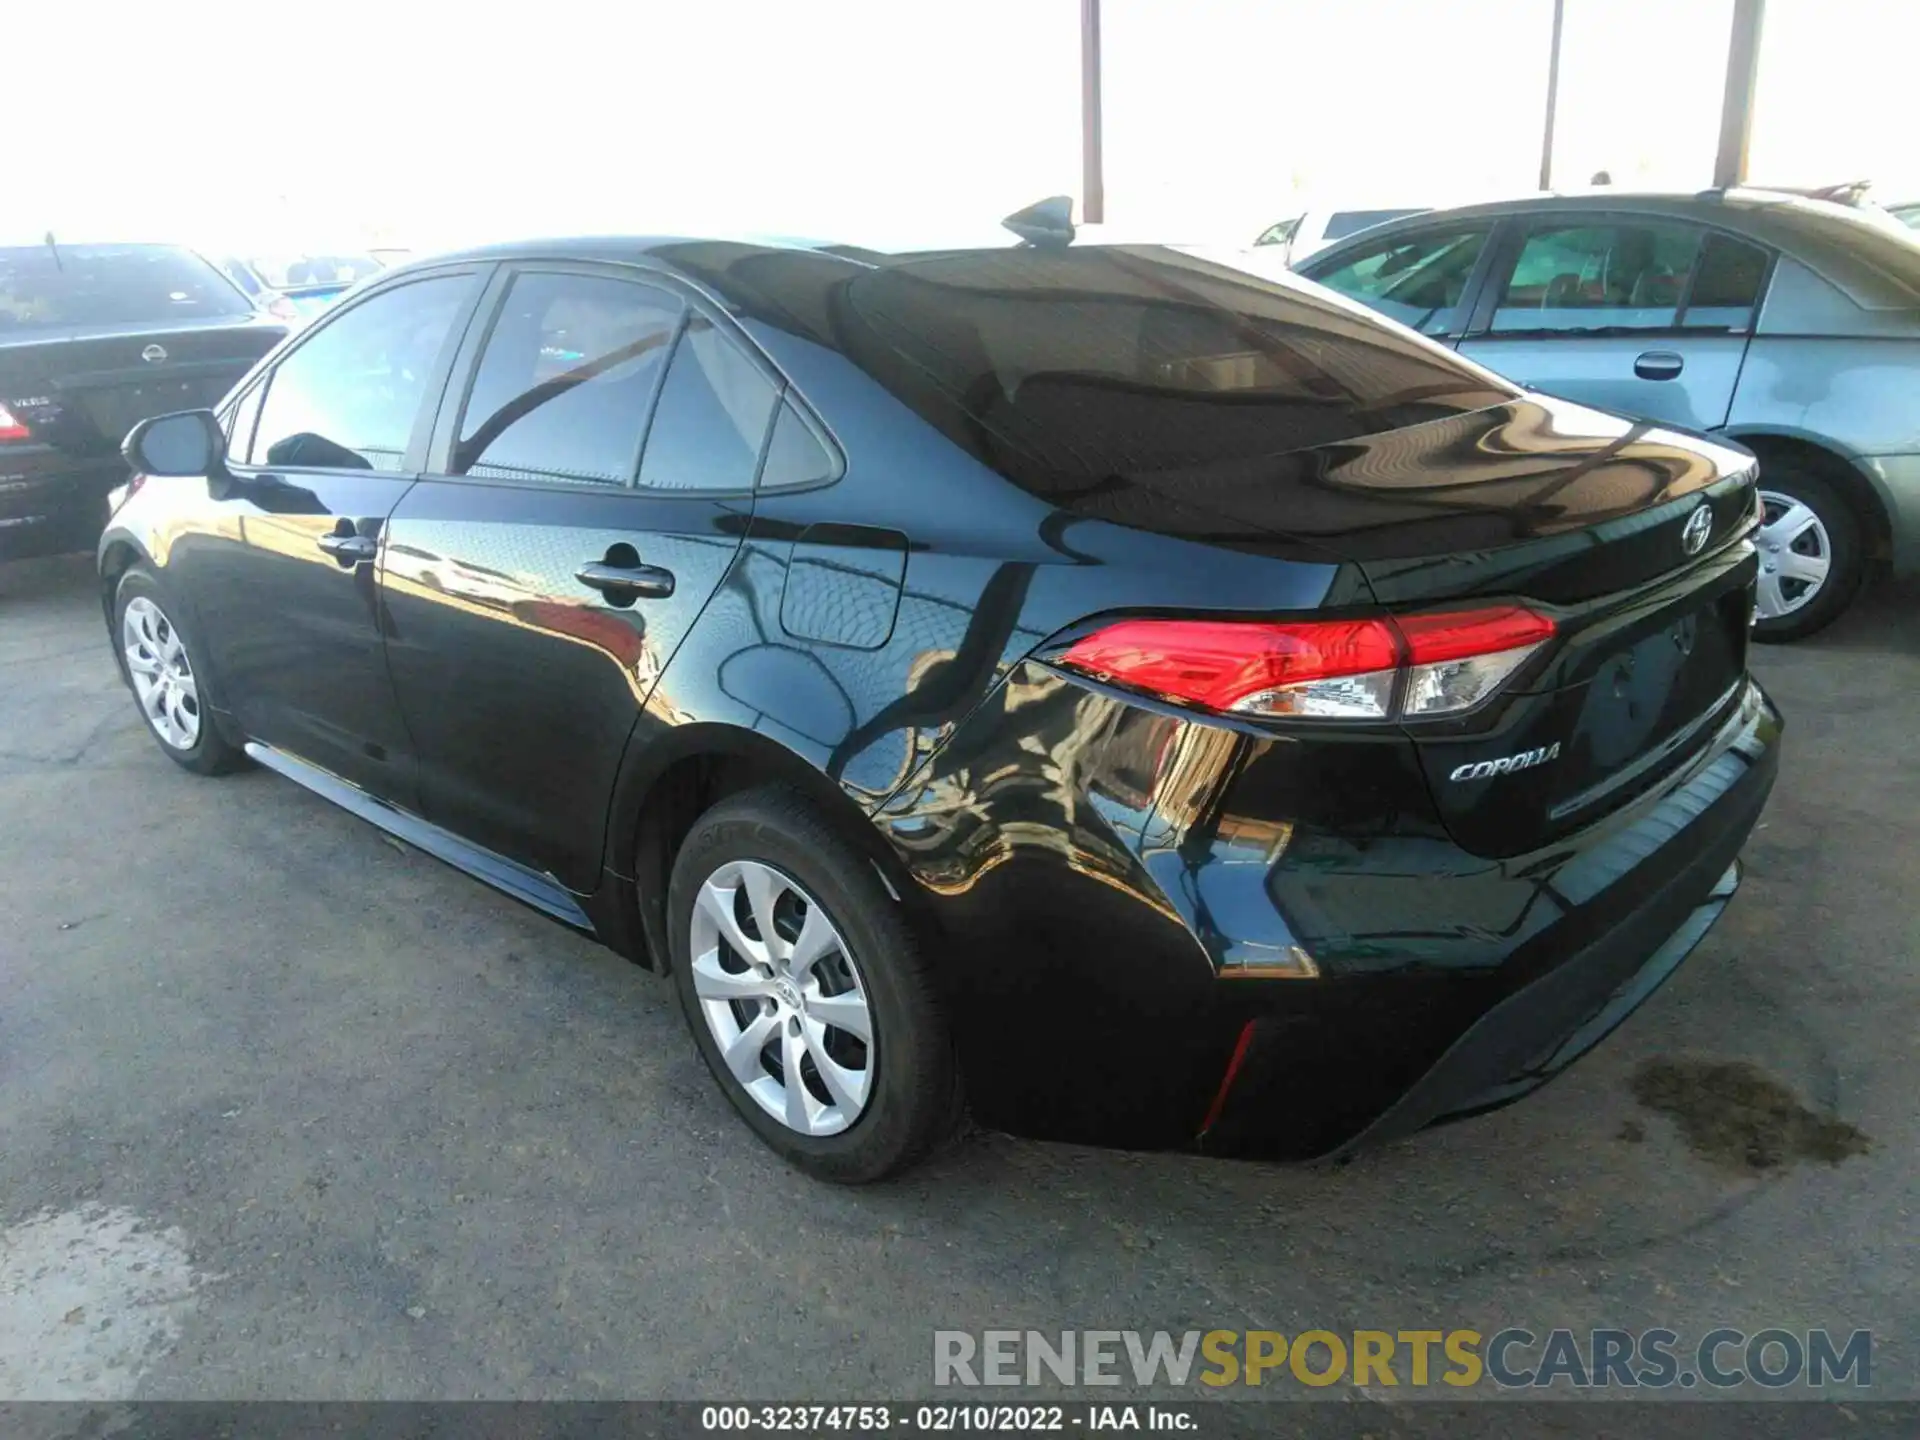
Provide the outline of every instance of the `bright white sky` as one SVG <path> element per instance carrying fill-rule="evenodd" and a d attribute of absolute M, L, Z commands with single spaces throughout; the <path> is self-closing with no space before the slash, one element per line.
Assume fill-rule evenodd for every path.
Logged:
<path fill-rule="evenodd" d="M 245 249 L 398 242 L 423 249 L 494 237 L 601 230 L 757 231 L 881 240 L 984 224 L 1044 194 L 1079 191 L 1078 0 L 715 0 L 468 8 L 397 0 L 173 0 L 168 5 L 21 5 L 7 19 L 8 231 L 174 236 Z M 1429 204 L 1531 190 L 1536 183 L 1552 0 L 1105 0 L 1108 219 L 1182 239 L 1245 239 L 1302 204 Z M 1710 178 L 1732 0 L 1568 0 L 1555 181 L 1575 187 L 1604 166 L 1619 184 L 1705 186 Z M 1903 0 L 1769 0 L 1751 170 L 1754 180 L 1809 184 L 1872 177 L 1883 199 L 1920 198 L 1920 154 L 1909 96 L 1920 7 Z"/>

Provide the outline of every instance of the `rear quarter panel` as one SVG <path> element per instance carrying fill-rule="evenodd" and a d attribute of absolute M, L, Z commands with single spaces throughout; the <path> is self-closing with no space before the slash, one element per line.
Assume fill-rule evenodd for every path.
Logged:
<path fill-rule="evenodd" d="M 759 496 L 746 545 L 648 708 L 658 716 L 740 725 L 773 738 L 823 771 L 869 811 L 897 790 L 1016 663 L 1050 634 L 1089 615 L 1139 605 L 1232 611 L 1310 609 L 1324 601 L 1339 569 L 1334 564 L 1276 564 L 1271 558 L 1148 533 L 1057 511 L 972 459 L 843 358 L 782 331 L 746 326 L 836 435 L 848 460 L 845 476 L 827 487 Z M 878 577 L 877 553 L 900 578 L 896 614 L 854 643 L 832 643 L 796 618 L 812 611 L 787 595 L 792 573 L 808 578 L 830 566 Z M 844 555 L 819 540 L 847 535 Z M 905 553 L 904 566 L 891 558 L 896 536 Z"/>
<path fill-rule="evenodd" d="M 1736 438 L 1744 431 L 1801 435 L 1853 457 L 1920 453 L 1920 333 L 1908 338 L 1758 334 L 1751 343 L 1725 431 Z"/>

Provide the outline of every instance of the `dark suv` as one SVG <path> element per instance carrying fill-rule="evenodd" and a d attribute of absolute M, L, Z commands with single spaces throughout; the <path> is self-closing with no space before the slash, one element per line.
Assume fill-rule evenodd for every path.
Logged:
<path fill-rule="evenodd" d="M 101 596 L 117 657 L 164 752 L 205 774 L 252 759 L 674 979 L 698 1048 L 745 1121 L 788 1159 L 835 1180 L 873 1179 L 924 1155 L 967 1105 L 987 1124 L 1081 1141 L 1307 1157 L 1503 1102 L 1539 1085 L 1604 1036 L 1683 959 L 1725 906 L 1776 767 L 1779 718 L 1746 671 L 1757 503 L 1747 454 L 1536 396 L 1320 290 L 1171 248 L 1060 246 L 888 256 L 705 241 L 589 240 L 483 250 L 393 271 L 286 343 L 218 408 L 147 423 L 127 440 L 140 479 L 100 545 Z"/>

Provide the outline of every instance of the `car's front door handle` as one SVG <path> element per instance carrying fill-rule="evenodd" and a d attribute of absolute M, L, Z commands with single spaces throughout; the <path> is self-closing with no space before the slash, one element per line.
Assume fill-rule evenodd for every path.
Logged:
<path fill-rule="evenodd" d="M 319 548 L 343 565 L 372 561 L 377 557 L 378 543 L 375 538 L 357 534 L 328 534 L 319 537 L 316 542 Z"/>
<path fill-rule="evenodd" d="M 1668 380 L 1676 378 L 1682 373 L 1684 361 L 1681 355 L 1674 351 L 1655 350 L 1642 353 L 1634 361 L 1634 373 L 1640 378 L 1648 380 Z"/>
<path fill-rule="evenodd" d="M 599 591 L 610 599 L 631 601 L 636 598 L 666 598 L 674 594 L 675 578 L 671 572 L 661 567 L 642 564 L 614 565 L 597 561 L 584 564 L 576 571 L 576 579 L 582 584 Z"/>

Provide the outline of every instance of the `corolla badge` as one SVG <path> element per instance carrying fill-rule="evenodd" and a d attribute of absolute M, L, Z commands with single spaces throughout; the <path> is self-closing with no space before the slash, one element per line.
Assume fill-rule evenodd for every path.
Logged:
<path fill-rule="evenodd" d="M 141 351 L 141 358 L 147 363 L 157 363 L 165 361 L 168 357 L 168 352 L 160 344 L 149 344 Z"/>
<path fill-rule="evenodd" d="M 1449 779 L 1455 782 L 1478 780 L 1511 773 L 1548 763 L 1556 759 L 1561 753 L 1561 742 L 1556 742 L 1548 746 L 1528 750 L 1493 760 L 1462 764 L 1450 772 Z"/>
<path fill-rule="evenodd" d="M 1705 547 L 1712 531 L 1713 517 L 1711 507 L 1703 502 L 1689 516 L 1682 529 L 1681 538 L 1684 553 L 1690 556 L 1699 554 Z"/>

